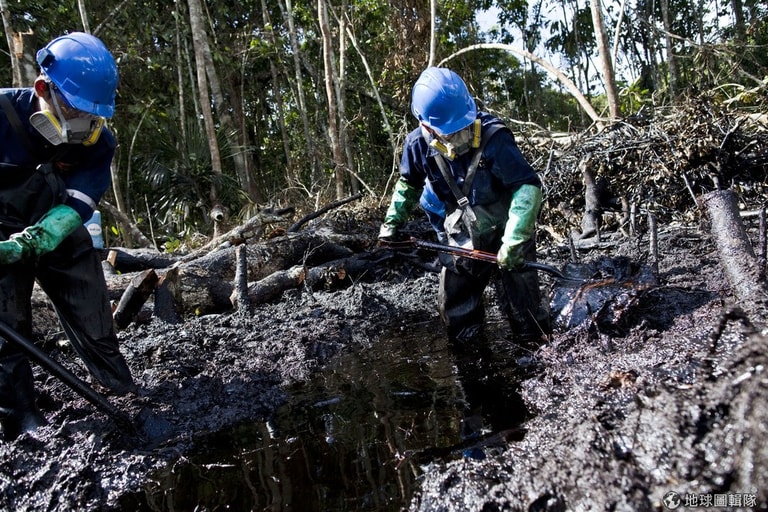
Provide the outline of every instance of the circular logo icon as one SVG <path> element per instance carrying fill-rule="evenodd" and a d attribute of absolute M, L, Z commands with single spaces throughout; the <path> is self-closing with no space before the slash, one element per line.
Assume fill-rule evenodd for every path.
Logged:
<path fill-rule="evenodd" d="M 681 506 L 682 502 L 680 495 L 674 491 L 670 491 L 665 494 L 663 498 L 662 502 L 664 506 L 667 510 L 676 510 Z"/>

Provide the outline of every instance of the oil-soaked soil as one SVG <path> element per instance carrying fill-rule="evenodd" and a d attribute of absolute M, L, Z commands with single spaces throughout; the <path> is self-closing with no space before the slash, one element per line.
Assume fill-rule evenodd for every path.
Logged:
<path fill-rule="evenodd" d="M 708 233 L 694 227 L 674 227 L 659 234 L 660 259 L 657 280 L 651 285 L 628 274 L 626 283 L 574 323 L 576 307 L 548 341 L 520 352 L 538 368 L 516 386 L 528 415 L 521 433 L 486 456 L 452 460 L 423 460 L 410 510 L 665 510 L 662 501 L 669 492 L 678 492 L 685 506 L 723 499 L 729 508 L 768 510 L 767 375 L 768 344 L 760 317 L 744 319 L 729 309 L 733 302 Z M 265 421 L 285 402 L 292 384 L 305 382 L 350 349 L 375 345 L 383 333 L 419 322 L 434 322 L 437 277 L 405 258 L 383 266 L 376 274 L 338 291 L 291 290 L 278 302 L 260 306 L 250 315 L 235 313 L 191 318 L 176 326 L 155 319 L 120 332 L 124 352 L 140 386 L 139 396 L 109 397 L 110 401 L 134 417 L 138 432 L 126 431 L 51 376 L 35 368 L 39 404 L 51 423 L 0 447 L 0 507 L 4 510 L 120 510 L 121 498 L 142 491 L 154 473 L 187 456 L 206 435 L 234 427 L 246 420 Z M 618 237 L 606 248 L 581 252 L 581 263 L 613 261 L 633 262 L 635 270 L 644 272 L 645 239 Z M 540 260 L 564 268 L 569 255 L 565 248 L 541 246 Z M 54 356 L 85 378 L 68 346 L 47 342 Z M 544 276 L 542 286 L 554 297 L 558 285 Z"/>

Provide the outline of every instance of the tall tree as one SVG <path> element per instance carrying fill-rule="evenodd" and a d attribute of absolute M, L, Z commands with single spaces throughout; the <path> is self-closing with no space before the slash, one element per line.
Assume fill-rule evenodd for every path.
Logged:
<path fill-rule="evenodd" d="M 278 1 L 287 27 L 293 61 L 293 68 L 295 81 L 293 87 L 297 103 L 298 113 L 301 120 L 310 168 L 310 184 L 307 188 L 308 194 L 312 197 L 319 197 L 316 193 L 315 186 L 319 183 L 320 171 L 315 148 L 315 141 L 310 126 L 306 98 L 304 90 L 304 81 L 302 73 L 301 58 L 303 53 L 298 42 L 298 35 L 293 13 L 292 0 L 285 0 L 284 4 L 279 0 Z"/>
<path fill-rule="evenodd" d="M 620 107 L 614 72 L 614 68 L 611 58 L 610 46 L 604 24 L 600 0 L 590 0 L 593 25 L 597 42 L 597 49 L 601 64 L 603 80 L 611 118 L 616 121 L 620 116 Z"/>
<path fill-rule="evenodd" d="M 333 61 L 332 43 L 333 37 L 329 25 L 327 8 L 325 0 L 317 0 L 318 19 L 322 36 L 323 62 L 325 73 L 325 87 L 328 112 L 328 133 L 330 140 L 333 161 L 336 193 L 336 199 L 344 198 L 344 185 L 345 155 L 339 135 L 339 104 L 334 84 L 338 81 L 338 76 L 342 76 L 345 70 L 340 69 L 337 76 Z M 340 37 L 346 37 L 341 33 Z"/>
<path fill-rule="evenodd" d="M 677 57 L 675 53 L 675 46 L 673 36 L 673 30 L 669 4 L 669 0 L 660 0 L 660 4 L 662 15 L 666 48 L 666 58 L 669 75 L 669 94 L 673 99 L 678 92 L 680 79 L 677 64 Z"/>
<path fill-rule="evenodd" d="M 274 101 L 276 105 L 275 111 L 278 121 L 278 127 L 282 144 L 285 161 L 285 175 L 287 184 L 291 184 L 297 182 L 298 178 L 295 173 L 293 158 L 291 152 L 290 140 L 287 131 L 285 116 L 286 110 L 281 92 L 282 77 L 278 71 L 278 67 L 275 62 L 277 58 L 269 58 L 269 63 L 273 94 Z M 271 55 L 279 50 L 278 40 L 267 8 L 266 0 L 261 0 L 262 16 L 264 27 L 264 32 L 268 40 L 270 49 L 269 54 Z"/>
<path fill-rule="evenodd" d="M 202 8 L 199 0 L 188 0 L 189 16 L 195 54 L 197 84 L 206 132 L 211 155 L 211 163 L 213 172 L 219 175 L 223 174 L 219 144 L 216 131 L 216 123 L 213 116 L 212 103 L 209 91 L 209 75 L 214 73 L 209 73 L 207 68 L 209 63 L 205 55 L 210 55 L 207 39 L 207 32 L 203 19 Z M 216 188 L 214 180 L 210 184 L 209 199 L 211 208 L 219 207 L 219 192 Z"/>

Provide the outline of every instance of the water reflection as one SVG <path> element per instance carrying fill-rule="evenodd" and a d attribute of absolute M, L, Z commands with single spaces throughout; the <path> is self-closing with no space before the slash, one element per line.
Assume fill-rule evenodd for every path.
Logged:
<path fill-rule="evenodd" d="M 488 338 L 499 340 L 461 353 L 450 348 L 439 325 L 432 323 L 387 335 L 372 348 L 345 355 L 315 380 L 290 389 L 291 400 L 267 423 L 246 423 L 207 438 L 198 452 L 162 471 L 144 493 L 125 500 L 124 505 L 134 510 L 290 510 L 303 511 L 400 510 L 408 505 L 424 463 L 463 457 L 483 458 L 523 435 L 519 427 L 528 414 L 516 390 L 524 370 L 520 362 L 531 362 L 526 353 L 493 333 Z"/>

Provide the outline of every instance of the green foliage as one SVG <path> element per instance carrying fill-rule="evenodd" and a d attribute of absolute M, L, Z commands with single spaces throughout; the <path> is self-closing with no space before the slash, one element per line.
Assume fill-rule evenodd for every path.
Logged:
<path fill-rule="evenodd" d="M 214 190 L 219 201 L 229 212 L 238 212 L 247 202 L 246 194 L 231 175 L 215 173 L 212 168 L 210 154 L 206 137 L 198 123 L 190 122 L 186 127 L 186 138 L 182 139 L 181 133 L 165 129 L 169 122 L 167 118 L 162 117 L 150 121 L 150 130 L 154 135 L 153 144 L 146 149 L 150 152 L 137 154 L 135 158 L 139 166 L 138 176 L 133 184 L 136 191 L 143 194 L 156 227 L 165 232 L 184 237 L 196 232 L 206 232 L 213 227 L 208 215 L 212 207 L 210 191 Z M 220 137 L 221 154 L 227 154 L 226 138 Z"/>
<path fill-rule="evenodd" d="M 631 84 L 622 86 L 620 83 L 619 91 L 619 95 L 621 99 L 621 111 L 627 113 L 635 113 L 641 110 L 645 106 L 652 104 L 651 92 L 648 88 L 644 88 L 641 81 L 636 81 Z"/>
<path fill-rule="evenodd" d="M 235 219 L 255 206 L 234 158 L 244 157 L 248 175 L 263 202 L 315 201 L 311 191 L 331 190 L 332 177 L 322 169 L 334 168 L 327 131 L 329 124 L 316 0 L 293 0 L 290 5 L 299 48 L 293 48 L 282 1 L 266 0 L 267 13 L 262 12 L 262 0 L 204 3 L 212 61 L 224 96 L 211 101 L 223 166 L 221 175 L 213 171 L 210 146 L 203 130 L 197 72 L 186 1 L 138 0 L 87 2 L 89 27 L 109 46 L 119 63 L 120 77 L 116 117 L 109 122 L 119 141 L 116 165 L 122 199 L 137 226 L 164 240 L 170 250 L 197 232 L 210 234 L 212 227 L 208 217 L 213 190 Z M 358 48 L 347 41 L 343 73 L 344 125 L 354 172 L 377 194 L 382 193 L 396 161 L 390 140 L 399 141 L 415 125 L 409 106 L 412 83 L 428 63 L 430 38 L 430 2 L 422 0 L 328 0 L 335 65 L 340 64 L 338 22 L 343 16 Z M 590 11 L 584 3 L 516 0 L 442 0 L 437 6 L 437 61 L 475 44 L 494 40 L 542 55 L 557 65 L 590 95 L 596 50 Z M 765 93 L 757 81 L 768 75 L 768 18 L 764 1 L 744 0 L 744 27 L 725 25 L 713 1 L 670 0 L 676 53 L 681 58 L 683 87 L 716 88 L 725 96 L 758 106 Z M 542 68 L 507 52 L 483 49 L 451 59 L 449 66 L 463 76 L 483 107 L 508 119 L 531 121 L 556 130 L 578 129 L 589 124 L 576 102 L 560 88 Z M 625 7 L 625 19 L 619 31 L 622 112 L 635 112 L 669 89 L 663 39 L 654 28 L 662 25 L 658 2 L 641 0 Z M 8 3 L 12 25 L 16 31 L 34 30 L 41 45 L 63 32 L 83 29 L 76 3 L 47 0 L 20 0 Z M 475 19 L 477 10 L 494 7 L 499 13 L 497 28 L 483 35 Z M 0 78 L 11 83 L 9 53 L 1 52 Z M 612 10 L 605 12 L 612 38 L 618 13 Z M 598 94 L 590 100 L 599 111 L 605 99 Z M 223 126 L 224 112 L 232 118 L 233 126 Z M 299 88 L 306 102 L 300 108 Z"/>

